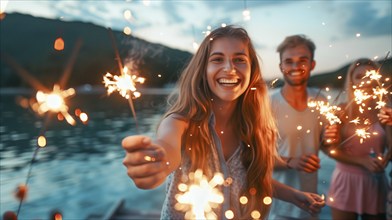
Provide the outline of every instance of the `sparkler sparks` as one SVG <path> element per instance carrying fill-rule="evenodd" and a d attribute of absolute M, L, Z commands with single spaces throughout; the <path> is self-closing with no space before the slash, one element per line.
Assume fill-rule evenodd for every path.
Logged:
<path fill-rule="evenodd" d="M 61 90 L 59 86 L 60 85 L 54 85 L 53 90 L 52 92 L 48 93 L 46 93 L 42 91 L 38 91 L 36 94 L 37 103 L 33 104 L 32 108 L 37 111 L 40 115 L 44 114 L 50 111 L 50 112 L 61 113 L 69 124 L 74 125 L 75 125 L 76 122 L 72 116 L 68 113 L 68 109 L 69 109 L 65 102 L 65 98 L 71 97 L 75 95 L 75 89 L 71 88 L 67 90 Z"/>
<path fill-rule="evenodd" d="M 72 116 L 67 112 L 69 108 L 64 100 L 75 95 L 75 90 L 72 88 L 66 90 L 62 90 L 66 83 L 71 73 L 71 70 L 75 62 L 77 54 L 82 44 L 80 38 L 76 43 L 71 55 L 70 59 L 62 76 L 58 83 L 54 85 L 52 91 L 44 86 L 12 58 L 10 56 L 1 54 L 3 59 L 11 66 L 15 68 L 16 72 L 21 78 L 25 80 L 37 91 L 35 100 L 30 103 L 27 101 L 21 101 L 22 107 L 31 107 L 33 111 L 37 112 L 40 115 L 44 115 L 46 116 L 39 135 L 37 139 L 37 148 L 35 148 L 32 158 L 30 162 L 24 186 L 27 187 L 31 176 L 32 168 L 38 154 L 39 149 L 44 147 L 48 144 L 45 135 L 46 128 L 50 120 L 50 113 L 58 113 L 58 118 L 65 118 L 68 123 L 72 125 L 76 125 L 76 122 Z M 57 49 L 62 50 L 64 45 L 62 38 L 58 38 L 55 42 L 54 48 Z M 88 119 L 87 113 L 82 113 L 79 109 L 80 113 L 80 118 L 85 124 Z M 19 204 L 16 216 L 18 216 L 23 204 L 24 199 L 20 198 Z"/>
<path fill-rule="evenodd" d="M 136 91 L 135 83 L 144 83 L 145 78 L 136 76 L 131 69 L 130 72 L 127 66 L 123 67 L 118 49 L 115 40 L 115 38 L 111 29 L 109 29 L 110 39 L 111 37 L 113 47 L 115 51 L 116 58 L 118 62 L 119 70 L 121 71 L 121 75 L 114 75 L 107 73 L 103 78 L 103 82 L 105 86 L 108 90 L 108 95 L 117 90 L 121 96 L 125 97 L 128 101 L 130 107 L 136 124 L 136 128 L 138 131 L 138 125 L 137 121 L 136 112 L 133 103 L 132 98 L 136 98 L 141 96 L 141 93 Z M 133 63 L 129 66 L 133 67 Z"/>
<path fill-rule="evenodd" d="M 337 115 L 336 117 L 336 112 L 340 111 L 342 109 L 339 107 L 334 105 L 330 105 L 330 103 L 322 101 L 309 101 L 308 103 L 308 107 L 310 108 L 314 108 L 320 112 L 320 114 L 324 116 L 328 121 L 330 125 L 336 124 L 340 124 L 341 122 L 341 121 Z"/>
<path fill-rule="evenodd" d="M 383 99 L 386 99 L 388 94 L 389 93 L 387 89 L 383 87 L 385 85 L 380 83 L 382 76 L 378 71 L 374 70 L 368 70 L 365 75 L 362 79 L 368 78 L 370 80 L 363 82 L 358 86 L 353 86 L 354 101 L 358 106 L 358 110 L 362 115 L 366 109 L 369 111 L 373 109 L 380 109 L 386 105 L 386 101 Z M 356 134 L 360 139 L 360 143 L 363 143 L 363 140 L 370 137 L 370 133 L 366 131 L 368 129 L 361 127 L 363 128 L 356 129 Z M 372 92 L 368 93 L 368 92 L 360 88 L 367 84 L 371 84 L 371 81 L 376 81 L 378 85 L 374 88 L 372 88 Z M 371 124 L 368 118 L 363 118 L 363 124 L 368 128 Z M 367 106 L 368 102 L 366 101 L 371 99 L 376 99 L 375 106 Z M 350 123 L 354 123 L 356 125 L 361 125 L 359 116 L 355 119 L 350 121 Z"/>
<path fill-rule="evenodd" d="M 217 219 L 217 215 L 214 213 L 213 209 L 223 202 L 224 198 L 222 194 L 217 187 L 218 186 L 223 184 L 224 180 L 223 175 L 219 173 L 215 174 L 213 178 L 209 182 L 206 177 L 201 170 L 196 170 L 196 172 L 189 174 L 190 185 L 187 185 L 184 183 L 179 184 L 178 188 L 182 193 L 177 194 L 176 198 L 178 202 L 175 206 L 175 209 L 181 211 L 185 212 L 185 219 Z"/>
<path fill-rule="evenodd" d="M 356 129 L 356 132 L 355 132 L 358 137 L 360 137 L 360 143 L 363 143 L 363 140 L 370 137 L 370 133 L 365 130 L 367 129 Z"/>
<path fill-rule="evenodd" d="M 139 83 L 143 84 L 145 80 L 145 78 L 141 77 L 139 77 L 131 73 L 127 67 L 124 67 L 122 71 L 121 75 L 113 75 L 109 73 L 106 74 L 103 78 L 103 82 L 106 88 L 107 88 L 107 92 L 109 95 L 115 91 L 118 91 L 120 95 L 127 99 L 132 98 L 137 98 L 141 96 L 140 92 L 136 91 L 135 83 Z"/>

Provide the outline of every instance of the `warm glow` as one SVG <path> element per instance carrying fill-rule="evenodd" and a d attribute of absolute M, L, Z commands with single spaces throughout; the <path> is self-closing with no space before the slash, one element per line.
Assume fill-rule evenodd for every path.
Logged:
<path fill-rule="evenodd" d="M 62 215 L 58 213 L 56 213 L 54 217 L 55 220 L 62 220 Z"/>
<path fill-rule="evenodd" d="M 50 109 L 55 111 L 59 111 L 59 110 L 64 103 L 63 103 L 64 101 L 60 95 L 58 94 L 48 94 L 46 98 L 47 105 L 49 108 Z"/>
<path fill-rule="evenodd" d="M 248 203 L 248 198 L 245 196 L 241 196 L 239 200 L 241 204 L 245 205 L 246 204 Z"/>
<path fill-rule="evenodd" d="M 314 108 L 319 111 L 319 113 L 325 117 L 328 121 L 330 125 L 336 124 L 340 124 L 342 122 L 336 114 L 337 112 L 341 110 L 341 108 L 335 105 L 330 105 L 330 103 L 328 102 L 311 100 L 309 101 L 308 102 L 308 107 L 310 108 Z M 320 122 L 320 125 L 322 125 L 322 122 Z"/>
<path fill-rule="evenodd" d="M 15 193 L 15 197 L 22 201 L 25 200 L 27 195 L 28 189 L 27 185 L 23 184 L 19 184 L 21 185 L 18 185 L 16 190 Z"/>
<path fill-rule="evenodd" d="M 147 155 L 145 157 L 144 155 L 144 160 L 147 161 L 151 162 L 149 161 L 155 161 L 155 158 Z"/>
<path fill-rule="evenodd" d="M 41 147 L 45 147 L 46 145 L 46 140 L 45 136 L 39 136 L 37 142 L 38 146 Z"/>
<path fill-rule="evenodd" d="M 64 40 L 60 37 L 56 39 L 54 43 L 54 49 L 60 51 L 64 49 L 65 43 L 64 45 Z"/>
<path fill-rule="evenodd" d="M 174 208 L 179 211 L 185 212 L 185 219 L 217 219 L 217 215 L 214 213 L 213 209 L 223 202 L 224 198 L 222 194 L 217 187 L 218 185 L 222 185 L 224 180 L 222 174 L 218 173 L 209 181 L 208 181 L 206 176 L 203 174 L 202 170 L 196 170 L 196 172 L 189 174 L 189 178 L 190 184 L 188 185 L 184 183 L 179 184 L 178 188 L 181 193 L 177 194 L 175 197 L 178 202 Z"/>
<path fill-rule="evenodd" d="M 53 91 L 49 93 L 45 93 L 41 91 L 38 91 L 36 95 L 37 103 L 36 111 L 40 114 L 43 114 L 49 111 L 52 112 L 57 113 L 61 113 L 69 124 L 74 125 L 76 122 L 68 112 L 68 107 L 65 102 L 64 99 L 72 96 L 75 94 L 75 89 L 71 88 L 67 90 L 61 90 L 59 86 L 54 84 Z"/>
<path fill-rule="evenodd" d="M 131 35 L 132 31 L 130 27 L 126 26 L 128 27 L 124 27 L 123 32 L 123 33 L 127 35 Z"/>
<path fill-rule="evenodd" d="M 131 20 L 133 16 L 132 17 L 132 12 L 129 10 L 125 10 L 123 16 L 124 14 L 124 18 L 127 20 Z"/>
<path fill-rule="evenodd" d="M 260 219 L 261 215 L 259 211 L 255 210 L 251 212 L 251 217 L 254 219 Z"/>
<path fill-rule="evenodd" d="M 86 113 L 82 112 L 79 117 L 82 122 L 84 123 L 88 121 L 88 115 Z"/>
<path fill-rule="evenodd" d="M 265 198 L 264 196 L 263 203 L 266 205 L 270 205 L 272 202 L 272 198 L 268 196 L 266 196 Z"/>
<path fill-rule="evenodd" d="M 234 214 L 233 211 L 229 210 L 228 209 L 225 213 L 225 217 L 228 219 L 233 219 L 234 218 Z"/>
<path fill-rule="evenodd" d="M 74 110 L 75 115 L 78 117 L 79 117 L 82 112 L 79 108 L 78 108 Z"/>
<path fill-rule="evenodd" d="M 140 93 L 136 91 L 135 83 L 144 83 L 145 79 L 145 78 L 134 75 L 132 73 L 127 67 L 124 67 L 122 72 L 121 75 L 113 75 L 109 73 L 108 73 L 103 77 L 104 81 L 103 81 L 109 95 L 115 91 L 118 91 L 120 95 L 127 99 L 140 97 Z"/>

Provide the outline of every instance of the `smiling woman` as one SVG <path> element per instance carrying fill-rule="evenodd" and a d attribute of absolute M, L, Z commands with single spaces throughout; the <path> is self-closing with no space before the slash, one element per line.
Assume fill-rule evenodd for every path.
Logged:
<path fill-rule="evenodd" d="M 152 189 L 162 184 L 167 178 L 167 192 L 161 215 L 162 219 L 221 219 L 266 218 L 273 196 L 292 203 L 311 213 L 318 212 L 324 203 L 318 195 L 295 190 L 272 180 L 272 172 L 275 155 L 276 130 L 269 104 L 266 84 L 262 77 L 259 61 L 252 43 L 245 29 L 234 26 L 225 26 L 213 30 L 203 41 L 196 53 L 182 73 L 177 85 L 177 89 L 169 99 L 169 108 L 160 123 L 154 140 L 144 135 L 129 136 L 123 139 L 122 146 L 126 152 L 123 162 L 127 169 L 127 174 L 140 189 Z M 209 201 L 218 194 L 220 199 L 214 200 L 216 204 L 205 206 L 200 209 L 198 201 Z M 214 183 L 215 173 L 224 178 L 223 184 Z M 187 193 L 188 188 L 192 192 L 197 188 L 211 193 Z"/>

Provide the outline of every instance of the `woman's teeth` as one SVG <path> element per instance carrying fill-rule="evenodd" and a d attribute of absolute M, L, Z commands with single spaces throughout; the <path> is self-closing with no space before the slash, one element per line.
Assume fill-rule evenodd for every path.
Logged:
<path fill-rule="evenodd" d="M 238 79 L 226 79 L 222 78 L 217 81 L 221 84 L 236 84 L 238 83 Z"/>

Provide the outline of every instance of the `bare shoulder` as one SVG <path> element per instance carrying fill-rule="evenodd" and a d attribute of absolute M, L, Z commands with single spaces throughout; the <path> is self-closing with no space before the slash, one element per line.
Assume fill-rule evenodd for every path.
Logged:
<path fill-rule="evenodd" d="M 171 114 L 162 120 L 158 129 L 158 131 L 167 131 L 179 133 L 182 133 L 187 129 L 189 122 L 188 123 L 189 120 L 183 116 L 178 114 Z"/>

